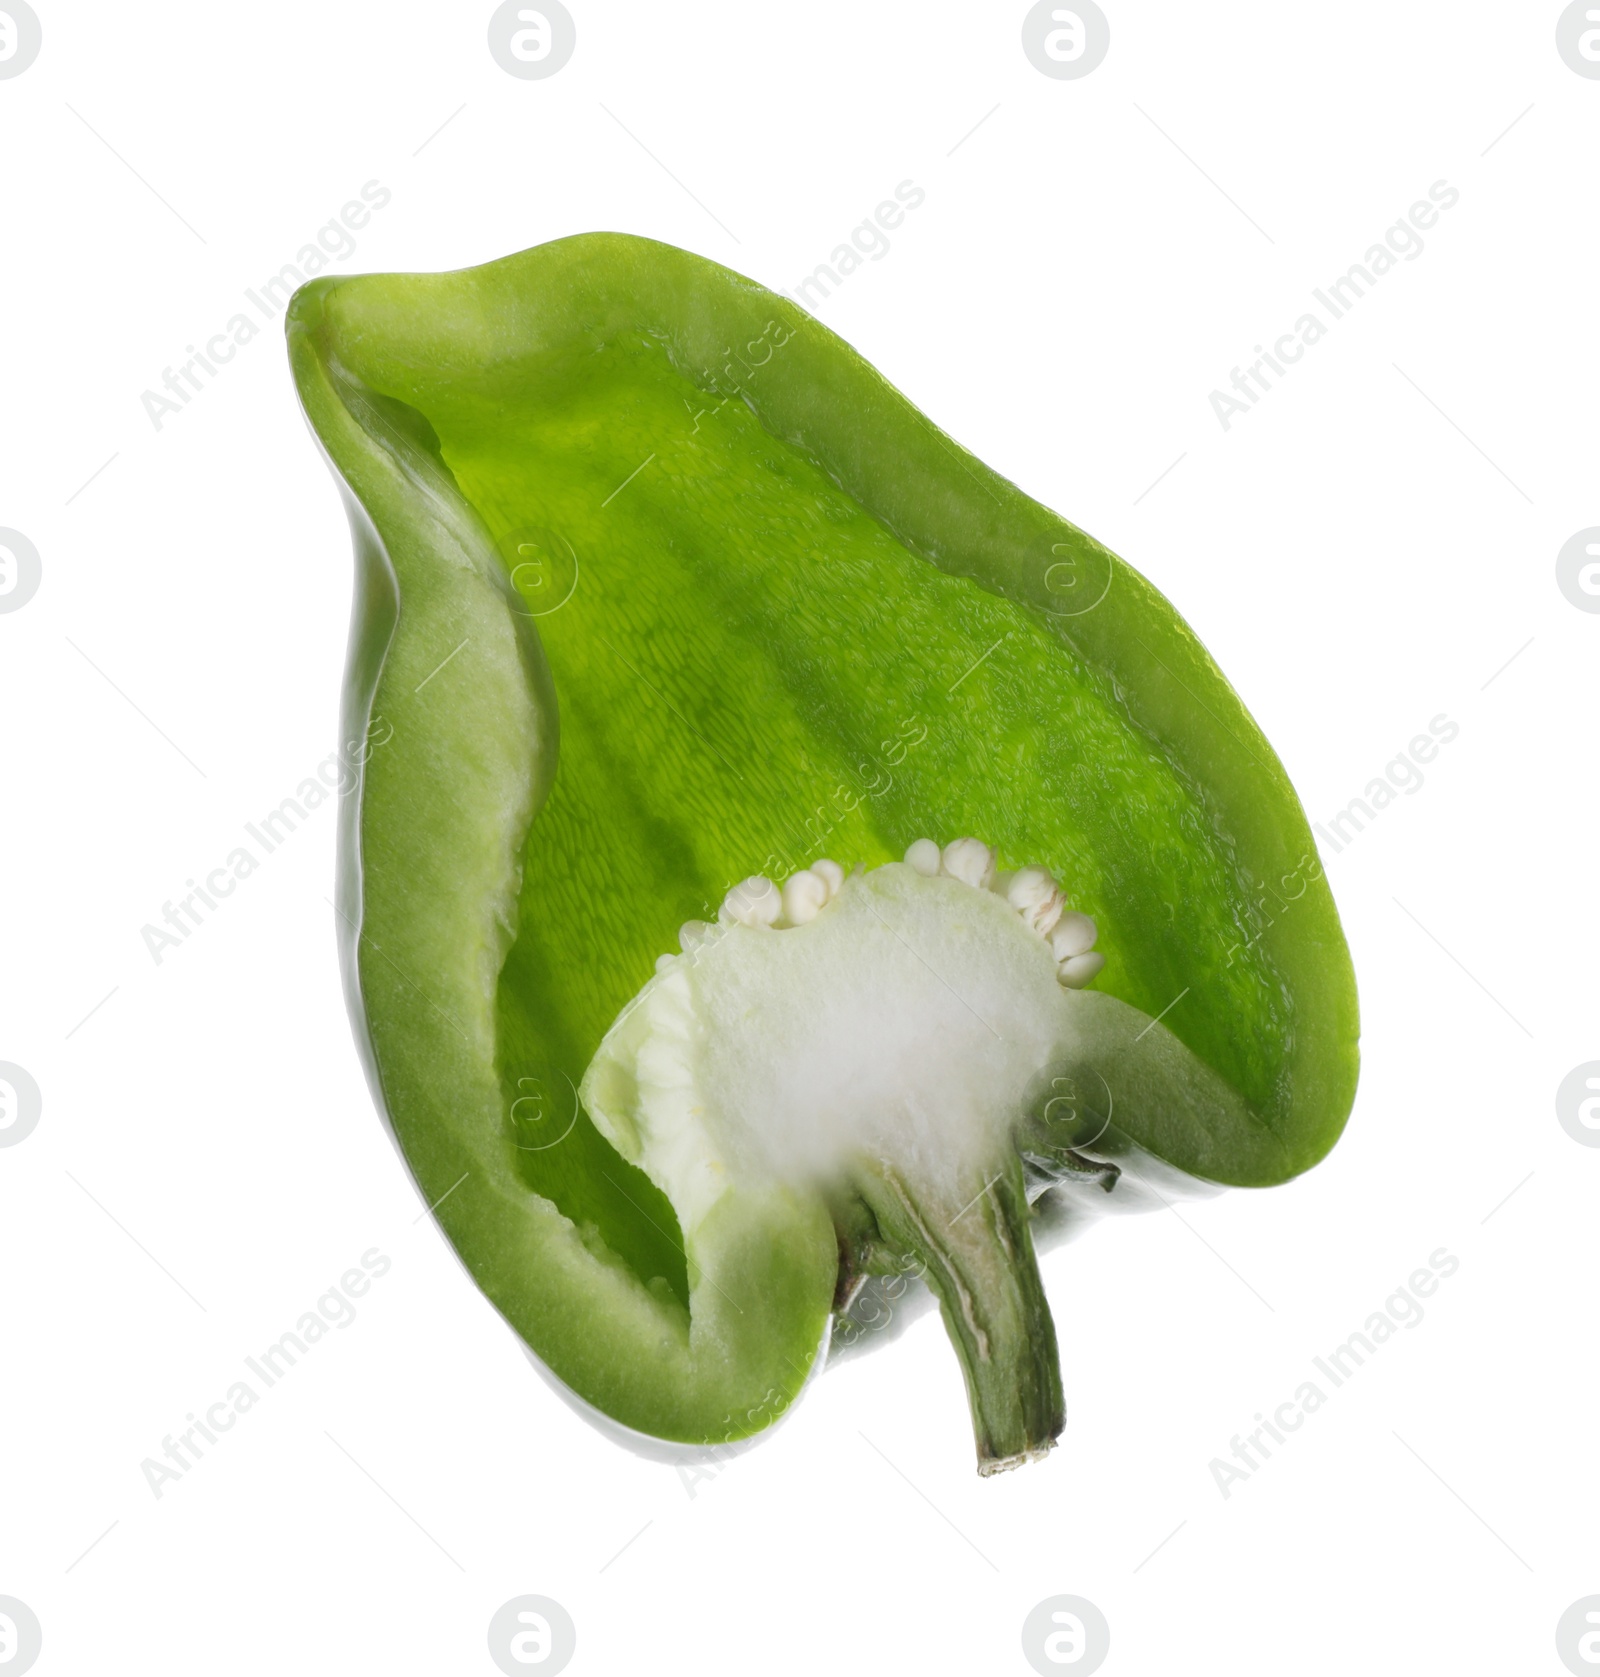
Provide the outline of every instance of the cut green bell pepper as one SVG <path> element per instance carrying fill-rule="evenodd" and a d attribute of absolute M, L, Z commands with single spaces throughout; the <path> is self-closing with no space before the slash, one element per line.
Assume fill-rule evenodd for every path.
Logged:
<path fill-rule="evenodd" d="M 571 1395 L 633 1435 L 693 1445 L 747 1438 L 781 1416 L 818 1363 L 862 1276 L 918 1267 L 938 1297 L 967 1380 L 984 1471 L 1044 1452 L 1062 1426 L 1056 1347 L 1032 1248 L 1039 1196 L 1086 1190 L 1118 1204 L 1119 1172 L 1248 1187 L 1282 1182 L 1318 1161 L 1339 1136 L 1355 1093 L 1357 1012 L 1351 963 L 1301 806 L 1271 748 L 1188 627 L 1138 573 L 960 449 L 844 343 L 792 303 L 709 261 L 641 238 L 572 237 L 461 273 L 317 279 L 297 293 L 287 318 L 291 362 L 304 409 L 345 491 L 358 556 L 345 737 L 373 740 L 342 816 L 338 903 L 347 995 L 375 1094 L 422 1193 L 480 1288 Z M 776 907 L 750 901 L 825 855 L 838 861 Z M 1104 955 L 1082 956 L 1062 896 Z"/>

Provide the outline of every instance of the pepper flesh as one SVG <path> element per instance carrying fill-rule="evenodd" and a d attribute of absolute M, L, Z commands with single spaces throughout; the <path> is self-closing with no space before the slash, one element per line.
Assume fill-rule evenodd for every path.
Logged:
<path fill-rule="evenodd" d="M 462 273 L 319 280 L 298 293 L 289 315 L 290 356 L 307 413 L 345 488 L 359 557 L 346 709 L 347 738 L 380 738 L 344 811 L 339 903 L 350 1005 L 382 1109 L 441 1224 L 485 1292 L 558 1378 L 598 1410 L 641 1434 L 701 1444 L 750 1435 L 784 1411 L 822 1351 L 838 1280 L 839 1244 L 830 1207 L 784 1183 L 729 1197 L 685 1250 L 675 1208 L 656 1183 L 617 1154 L 577 1104 L 576 1085 L 606 1031 L 685 920 L 709 913 L 731 880 L 803 866 L 824 848 L 870 866 L 897 859 L 919 833 L 983 832 L 1009 865 L 1050 865 L 1117 955 L 1096 986 L 1162 1026 L 1235 1096 L 1222 1116 L 1169 1077 L 1132 1031 L 1095 1071 L 1115 1089 L 1115 1121 L 1099 1150 L 1131 1145 L 1208 1182 L 1264 1186 L 1308 1168 L 1339 1136 L 1356 1084 L 1356 1006 L 1348 955 L 1301 809 L 1270 747 L 1185 624 L 1137 572 L 958 449 L 838 339 L 785 300 L 687 252 L 619 235 L 583 235 Z"/>

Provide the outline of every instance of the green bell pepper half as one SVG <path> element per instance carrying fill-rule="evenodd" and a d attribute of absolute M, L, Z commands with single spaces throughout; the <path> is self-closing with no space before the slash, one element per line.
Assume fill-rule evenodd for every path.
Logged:
<path fill-rule="evenodd" d="M 730 884 L 758 871 L 780 878 L 823 854 L 871 868 L 899 858 L 913 838 L 979 834 L 1008 866 L 1044 864 L 1097 925 L 1110 962 L 1093 987 L 1159 1025 L 1092 1067 L 1112 1109 L 1057 1157 L 1104 1184 L 1077 1141 L 1225 1186 L 1279 1184 L 1317 1162 L 1340 1136 L 1357 1084 L 1357 1005 L 1350 959 L 1304 814 L 1278 758 L 1192 631 L 1139 573 L 961 449 L 839 338 L 790 301 L 706 259 L 639 237 L 592 233 L 460 272 L 316 279 L 295 295 L 286 324 L 298 395 L 344 491 L 358 559 L 343 725 L 365 762 L 342 811 L 338 909 L 348 1000 L 376 1098 L 422 1194 L 479 1287 L 571 1395 L 633 1436 L 714 1445 L 756 1434 L 785 1411 L 821 1358 L 847 1281 L 917 1246 L 890 1194 L 843 1209 L 793 1183 L 727 1194 L 685 1244 L 676 1209 L 654 1180 L 601 1136 L 576 1093 L 599 1043 L 688 920 L 711 917 Z M 1059 1380 L 1029 1246 L 1014 1363 L 1027 1394 L 1003 1416 L 955 1323 L 985 1462 L 1038 1452 L 1060 1428 Z M 1029 1243 L 1021 1175 L 1001 1184 L 1003 1238 Z M 1208 1101 L 1182 1067 L 1199 1064 L 1229 1099 Z"/>

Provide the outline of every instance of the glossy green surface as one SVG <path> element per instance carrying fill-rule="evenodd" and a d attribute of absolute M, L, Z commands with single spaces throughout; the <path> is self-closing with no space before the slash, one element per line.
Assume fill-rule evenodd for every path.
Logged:
<path fill-rule="evenodd" d="M 668 1437 L 710 1439 L 759 1429 L 791 1398 L 815 1354 L 833 1291 L 832 1225 L 804 1202 L 733 1211 L 727 1247 L 688 1252 L 666 1197 L 599 1138 L 571 1095 L 602 1035 L 688 919 L 711 916 L 728 885 L 754 871 L 780 876 L 823 854 L 868 866 L 900 856 L 914 837 L 982 836 L 1008 865 L 1046 864 L 1100 927 L 1108 991 L 1163 1023 L 1240 1097 L 1235 1117 L 1199 1122 L 1171 1092 L 1117 1109 L 1125 1134 L 1176 1167 L 1220 1182 L 1265 1185 L 1307 1168 L 1336 1140 L 1354 1094 L 1357 1008 L 1347 953 L 1298 800 L 1245 709 L 1169 605 L 1127 566 L 956 448 L 838 340 L 791 304 L 699 258 L 639 239 L 590 234 L 457 274 L 318 281 L 298 294 L 289 325 L 296 379 L 313 426 L 351 494 L 364 569 L 353 634 L 347 736 L 385 722 L 348 816 L 341 905 L 349 920 L 353 1001 L 385 1110 L 430 1203 L 467 1173 L 437 1214 L 473 1274 L 522 1335 L 569 1385 L 625 1424 Z"/>

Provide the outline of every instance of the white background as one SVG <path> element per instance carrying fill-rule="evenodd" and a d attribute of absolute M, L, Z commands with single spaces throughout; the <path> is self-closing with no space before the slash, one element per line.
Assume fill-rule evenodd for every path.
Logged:
<path fill-rule="evenodd" d="M 1597 522 L 1594 155 L 1600 88 L 1562 63 L 1547 1 L 1309 7 L 1110 1 L 1110 55 L 1083 80 L 1047 79 L 1021 52 L 1022 4 L 767 7 L 576 0 L 577 53 L 549 80 L 515 80 L 487 52 L 488 5 L 121 6 L 40 1 L 43 53 L 0 89 L 0 516 L 43 554 L 38 596 L 0 621 L 5 807 L 0 1053 L 39 1080 L 43 1121 L 0 1157 L 0 1585 L 43 1622 L 42 1672 L 486 1672 L 489 1615 L 524 1591 L 555 1597 L 577 1622 L 576 1672 L 1024 1672 L 1021 1620 L 1046 1595 L 1084 1595 L 1111 1623 L 1110 1673 L 1555 1672 L 1558 1615 L 1597 1589 L 1593 1152 L 1557 1125 L 1556 1084 L 1596 1056 L 1593 668 L 1600 623 L 1560 595 L 1556 551 Z M 771 1441 L 698 1483 L 619 1451 L 561 1405 L 436 1235 L 370 1106 L 339 993 L 330 905 L 335 815 L 325 806 L 159 968 L 139 932 L 333 750 L 352 570 L 339 500 L 298 414 L 276 321 L 158 432 L 139 400 L 372 179 L 393 191 L 343 270 L 457 268 L 577 231 L 618 228 L 673 242 L 790 289 L 907 178 L 927 201 L 817 312 L 980 457 L 1123 553 L 1177 602 L 1247 701 L 1324 823 L 1441 712 L 1461 734 L 1342 854 L 1324 853 L 1362 985 L 1364 1074 L 1346 1140 L 1306 1179 L 1100 1228 L 1045 1261 L 1069 1390 L 1069 1430 L 1049 1463 L 986 1483 L 975 1476 L 960 1376 L 936 1319 L 821 1381 Z M 140 1467 L 374 1245 L 393 1262 L 361 1307 L 158 1501 Z M 1269 396 L 1225 433 L 1207 399 L 1442 178 L 1461 201 Z M 1223 1497 L 1209 1467 L 1442 1246 L 1460 1270 L 1262 1469 Z"/>

